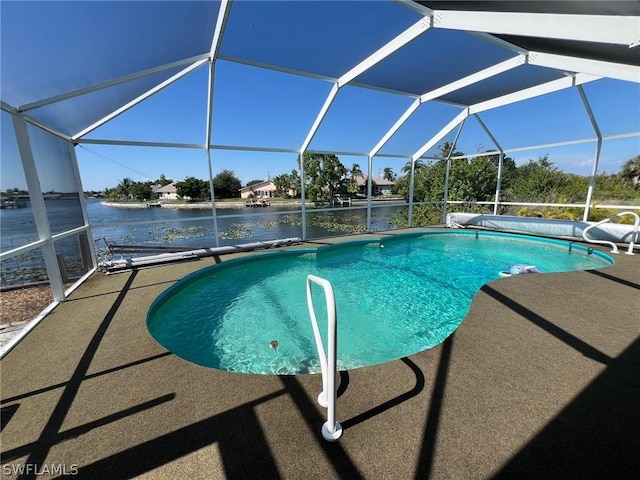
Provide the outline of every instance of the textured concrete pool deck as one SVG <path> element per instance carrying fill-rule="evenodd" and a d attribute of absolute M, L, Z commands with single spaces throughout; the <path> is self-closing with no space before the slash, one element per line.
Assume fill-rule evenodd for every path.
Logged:
<path fill-rule="evenodd" d="M 77 472 L 81 478 L 230 478 L 343 479 L 634 478 L 640 477 L 640 255 L 615 255 L 616 265 L 602 270 L 503 278 L 484 286 L 475 297 L 468 315 L 453 335 L 434 349 L 387 364 L 342 372 L 337 411 L 345 435 L 336 443 L 327 443 L 320 434 L 326 411 L 315 402 L 322 385 L 320 375 L 270 376 L 230 373 L 193 365 L 164 350 L 149 334 L 144 321 L 149 306 L 160 293 L 188 273 L 238 254 L 111 275 L 96 273 L 59 306 L 1 361 L 2 476 L 10 479 L 23 464 L 31 470 L 21 478 L 35 478 L 34 464 L 44 479 Z M 308 242 L 305 247 L 346 239 Z M 346 238 L 381 237 L 377 234 Z"/>

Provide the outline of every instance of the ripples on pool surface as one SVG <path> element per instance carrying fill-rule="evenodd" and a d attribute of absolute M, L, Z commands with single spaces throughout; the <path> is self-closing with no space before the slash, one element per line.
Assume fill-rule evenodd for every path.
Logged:
<path fill-rule="evenodd" d="M 306 276 L 312 274 L 328 279 L 333 284 L 338 310 L 338 365 L 341 370 L 386 362 L 430 348 L 444 341 L 457 327 L 466 315 L 473 297 L 483 284 L 501 278 L 499 273 L 518 263 L 534 265 L 544 273 L 602 268 L 614 262 L 608 255 L 565 242 L 483 232 L 434 232 L 394 236 L 376 241 L 358 241 L 314 249 L 280 251 L 229 261 L 203 269 L 184 278 L 158 297 L 149 310 L 147 320 L 149 331 L 160 344 L 180 357 L 200 365 L 237 372 L 277 374 L 315 373 L 320 369 L 306 302 Z M 314 302 L 321 331 L 326 342 L 326 311 L 323 290 L 317 286 L 314 290 Z M 279 343 L 277 349 L 269 348 L 273 339 Z"/>

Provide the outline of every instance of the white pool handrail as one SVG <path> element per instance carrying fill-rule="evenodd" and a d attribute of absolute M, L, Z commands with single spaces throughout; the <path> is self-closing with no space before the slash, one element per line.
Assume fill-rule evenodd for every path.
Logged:
<path fill-rule="evenodd" d="M 337 355 L 337 309 L 332 285 L 328 280 L 309 274 L 307 278 L 307 302 L 320 362 L 323 382 L 323 390 L 318 397 L 318 403 L 322 406 L 327 408 L 327 420 L 322 427 L 322 435 L 325 440 L 333 442 L 337 441 L 342 435 L 342 427 L 336 420 L 336 387 Z M 312 297 L 312 282 L 320 285 L 324 290 L 326 302 L 328 321 L 328 343 L 327 347 L 328 356 L 325 352 L 316 317 Z"/>
<path fill-rule="evenodd" d="M 625 215 L 631 215 L 635 217 L 634 227 L 632 232 L 628 249 L 625 253 L 629 255 L 633 255 L 634 241 L 638 233 L 640 226 L 640 216 L 634 212 L 629 211 L 625 211 L 613 215 L 584 229 L 582 235 L 584 240 L 590 243 L 594 243 L 610 245 L 612 248 L 612 253 L 618 253 L 618 248 L 616 244 L 610 241 L 604 240 L 595 240 L 587 237 L 587 232 L 593 228 L 608 222 L 615 218 Z"/>

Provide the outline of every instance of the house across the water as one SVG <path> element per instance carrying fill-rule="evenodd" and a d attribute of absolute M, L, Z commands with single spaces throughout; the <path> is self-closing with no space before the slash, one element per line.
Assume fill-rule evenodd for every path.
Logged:
<path fill-rule="evenodd" d="M 176 200 L 180 197 L 178 197 L 175 181 L 164 186 L 153 189 L 153 193 L 156 194 L 159 200 Z"/>
<path fill-rule="evenodd" d="M 372 176 L 372 195 L 376 196 L 381 195 L 386 196 L 391 195 L 394 182 L 376 176 Z M 354 178 L 359 188 L 359 194 L 366 196 L 367 192 L 367 187 L 368 175 L 364 174 L 354 176 Z"/>
<path fill-rule="evenodd" d="M 247 186 L 240 189 L 241 197 L 245 199 L 254 197 L 261 198 L 271 198 L 276 196 L 276 187 L 273 181 L 267 180 Z"/>

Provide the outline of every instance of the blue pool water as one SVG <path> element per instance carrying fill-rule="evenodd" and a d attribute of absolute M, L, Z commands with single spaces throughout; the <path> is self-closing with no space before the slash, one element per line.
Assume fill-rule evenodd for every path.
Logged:
<path fill-rule="evenodd" d="M 147 326 L 153 337 L 163 346 L 180 357 L 200 365 L 236 372 L 278 374 L 316 373 L 320 368 L 306 301 L 306 276 L 312 274 L 328 279 L 332 283 L 338 308 L 338 365 L 340 369 L 349 369 L 391 361 L 435 346 L 445 340 L 465 318 L 474 294 L 485 284 L 496 279 L 513 264 L 535 265 L 543 273 L 603 268 L 614 262 L 605 254 L 566 242 L 483 232 L 437 232 L 391 236 L 377 241 L 359 241 L 313 249 L 283 251 L 232 260 L 200 270 L 176 283 L 155 300 L 147 314 Z M 317 286 L 314 290 L 314 302 L 321 331 L 326 340 L 326 311 L 323 290 Z M 269 346 L 274 339 L 279 344 L 275 350 Z"/>

